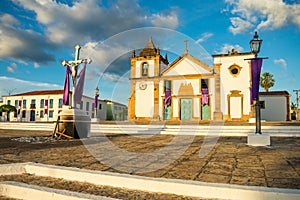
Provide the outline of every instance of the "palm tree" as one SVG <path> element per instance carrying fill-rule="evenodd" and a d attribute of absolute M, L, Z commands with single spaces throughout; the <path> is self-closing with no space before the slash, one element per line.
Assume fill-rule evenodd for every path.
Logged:
<path fill-rule="evenodd" d="M 267 93 L 269 90 L 269 88 L 273 87 L 275 83 L 275 79 L 274 81 L 273 76 L 272 74 L 268 72 L 265 72 L 261 75 L 260 80 L 260 86 L 264 88 Z"/>
<path fill-rule="evenodd" d="M 3 104 L 5 105 L 1 105 L 0 108 L 0 112 L 6 112 L 7 114 L 7 121 L 9 121 L 9 112 L 16 112 L 17 110 L 14 106 L 10 105 L 9 105 Z"/>

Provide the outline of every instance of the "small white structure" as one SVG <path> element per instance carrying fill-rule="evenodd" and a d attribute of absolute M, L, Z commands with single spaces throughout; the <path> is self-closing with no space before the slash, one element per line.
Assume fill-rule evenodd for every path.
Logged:
<path fill-rule="evenodd" d="M 290 97 L 291 95 L 286 91 L 271 91 L 267 92 L 261 92 L 259 93 L 260 97 L 261 109 L 261 117 L 263 120 L 270 121 L 289 121 L 291 120 L 290 107 Z"/>
<path fill-rule="evenodd" d="M 44 90 L 42 91 L 34 91 L 11 95 L 9 96 L 3 96 L 3 104 L 13 105 L 17 108 L 17 112 L 9 113 L 9 121 L 24 122 L 52 122 L 57 120 L 58 115 L 63 109 L 63 90 Z M 79 109 L 86 112 L 91 118 L 95 118 L 94 105 L 94 98 L 86 96 L 82 96 L 82 101 L 75 106 Z M 97 113 L 97 119 L 102 120 L 107 120 L 107 106 L 110 101 L 106 100 L 98 100 Z M 122 112 L 126 116 L 118 116 L 117 120 L 126 120 L 127 114 L 127 107 L 121 103 L 122 107 Z M 6 121 L 7 117 L 6 118 L 7 113 L 1 113 L 0 121 Z M 112 109 L 114 114 L 114 110 L 121 110 L 117 107 Z M 114 105 L 118 105 L 120 104 L 113 101 Z"/>

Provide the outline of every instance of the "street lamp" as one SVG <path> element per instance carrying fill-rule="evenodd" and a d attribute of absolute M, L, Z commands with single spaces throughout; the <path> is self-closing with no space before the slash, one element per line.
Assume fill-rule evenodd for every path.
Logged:
<path fill-rule="evenodd" d="M 258 84 L 258 88 L 255 106 L 256 110 L 256 134 L 261 134 L 261 115 L 260 110 L 259 93 L 259 84 L 260 76 L 258 76 L 256 81 L 259 82 L 254 84 Z M 259 37 L 256 31 L 255 34 L 253 38 L 250 42 L 250 44 L 251 52 L 255 54 L 255 59 L 259 59 L 257 57 L 257 55 L 260 51 L 261 46 L 262 42 L 262 41 Z M 259 71 L 259 75 L 260 73 L 260 69 L 256 71 Z"/>
<path fill-rule="evenodd" d="M 262 42 L 262 39 L 259 39 L 259 37 L 257 33 L 257 31 L 255 31 L 255 34 L 253 38 L 250 42 L 250 44 L 251 52 L 255 54 L 255 57 L 257 57 L 257 55 L 260 51 L 261 46 Z"/>
<path fill-rule="evenodd" d="M 99 90 L 98 85 L 95 90 L 95 102 L 94 102 L 95 116 L 93 117 L 97 118 L 97 112 L 98 102 Z"/>

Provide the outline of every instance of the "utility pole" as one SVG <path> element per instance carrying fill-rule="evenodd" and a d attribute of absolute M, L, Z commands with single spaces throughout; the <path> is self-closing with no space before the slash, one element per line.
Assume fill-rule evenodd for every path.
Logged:
<path fill-rule="evenodd" d="M 296 93 L 296 108 L 298 111 L 299 102 L 300 98 L 299 100 L 299 94 L 300 90 L 294 90 L 292 91 Z"/>

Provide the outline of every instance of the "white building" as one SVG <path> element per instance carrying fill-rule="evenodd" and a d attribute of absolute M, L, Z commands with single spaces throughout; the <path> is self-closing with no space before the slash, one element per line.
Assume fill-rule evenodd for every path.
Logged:
<path fill-rule="evenodd" d="M 291 120 L 290 105 L 290 97 L 291 95 L 286 91 L 271 91 L 267 92 L 260 92 L 261 113 L 261 117 L 263 120 L 270 121 L 287 121 Z"/>
<path fill-rule="evenodd" d="M 63 90 L 45 90 L 43 91 L 34 91 L 18 94 L 7 96 L 3 96 L 3 104 L 13 105 L 17 108 L 17 112 L 8 113 L 9 117 L 9 121 L 19 121 L 26 122 L 30 121 L 43 122 L 48 122 L 57 121 L 58 113 L 63 110 Z M 94 98 L 83 96 L 81 103 L 76 105 L 77 108 L 86 112 L 91 118 L 95 118 Z M 107 120 L 107 100 L 99 100 L 97 108 L 97 118 L 101 120 Z M 1 113 L 0 121 L 6 121 L 6 117 L 7 113 Z M 71 94 L 69 100 L 71 102 Z"/>
<path fill-rule="evenodd" d="M 207 121 L 214 120 L 237 121 L 247 121 L 255 115 L 250 99 L 250 90 L 252 86 L 251 79 L 251 60 L 256 55 L 250 52 L 240 53 L 234 50 L 225 54 L 212 55 L 214 62 L 214 66 L 209 66 L 196 58 L 189 54 L 187 49 L 173 62 L 169 64 L 167 57 L 161 56 L 159 48 L 156 48 L 151 37 L 144 48 L 138 54 L 133 50 L 131 59 L 130 96 L 128 102 L 129 120 L 140 120 L 144 121 L 155 120 L 183 121 Z M 289 94 L 285 92 L 266 93 L 261 93 L 262 101 L 265 101 L 266 107 L 262 109 L 262 119 L 270 121 L 281 121 L 290 120 L 289 113 Z"/>
<path fill-rule="evenodd" d="M 151 37 L 143 50 L 136 56 L 134 50 L 131 59 L 131 70 L 130 85 L 131 93 L 128 104 L 129 116 L 129 120 L 166 120 L 179 121 L 183 120 L 194 121 L 221 120 L 234 121 L 232 120 L 247 121 L 252 114 L 250 102 L 251 72 L 251 63 L 248 59 L 254 58 L 254 53 L 239 53 L 234 50 L 227 54 L 213 55 L 214 61 L 214 67 L 209 66 L 188 53 L 187 48 L 182 55 L 169 65 L 167 58 L 160 55 L 160 50 L 154 46 Z"/>

